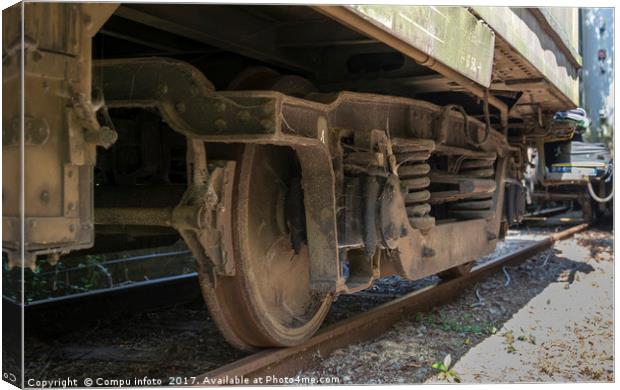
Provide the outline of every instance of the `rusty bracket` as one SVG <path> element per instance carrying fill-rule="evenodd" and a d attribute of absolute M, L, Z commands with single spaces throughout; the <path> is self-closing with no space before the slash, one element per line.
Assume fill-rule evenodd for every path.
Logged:
<path fill-rule="evenodd" d="M 209 173 L 206 168 L 206 154 L 204 150 L 204 143 L 200 141 L 190 140 L 190 152 L 187 159 L 191 158 L 192 181 L 178 206 L 172 212 L 172 224 L 179 232 L 192 251 L 197 261 L 205 265 L 211 264 L 216 274 L 227 276 L 235 276 L 235 263 L 232 242 L 232 202 L 234 178 L 236 162 L 232 161 L 217 161 L 223 165 L 213 168 Z"/>
<path fill-rule="evenodd" d="M 109 127 L 100 125 L 96 117 L 96 111 L 97 111 L 89 99 L 82 93 L 77 92 L 76 88 L 71 85 L 71 100 L 73 108 L 73 112 L 79 124 L 83 127 L 84 131 L 83 136 L 86 143 L 103 147 L 107 149 L 116 142 L 118 136 L 117 132 Z"/>
<path fill-rule="evenodd" d="M 273 135 L 276 131 L 276 122 L 274 118 L 277 102 L 270 93 L 263 96 L 249 96 L 234 100 L 221 93 L 216 93 L 212 84 L 203 74 L 189 64 L 180 61 L 163 58 L 139 58 L 133 59 L 95 61 L 95 84 L 101 86 L 106 98 L 106 103 L 109 108 L 124 107 L 156 107 L 166 122 L 177 131 L 189 137 L 196 138 L 200 136 L 222 136 L 229 140 L 233 136 L 240 134 L 257 137 Z"/>
<path fill-rule="evenodd" d="M 185 225 L 182 208 L 188 206 L 197 207 L 199 197 L 208 195 L 205 185 L 212 180 L 206 172 L 206 156 L 197 158 L 204 153 L 204 142 L 264 143 L 289 146 L 294 149 L 301 164 L 309 250 L 311 259 L 310 276 L 312 290 L 333 294 L 344 282 L 339 271 L 336 223 L 336 207 L 335 180 L 329 146 L 331 132 L 327 117 L 319 108 L 330 109 L 330 105 L 293 98 L 274 91 L 241 91 L 216 92 L 211 82 L 199 71 L 187 63 L 165 58 L 131 59 L 107 60 L 95 62 L 95 84 L 100 86 L 105 94 L 109 108 L 127 107 L 156 108 L 168 126 L 190 139 L 192 158 L 188 156 L 192 179 L 184 200 L 176 211 L 178 229 L 191 247 L 199 261 L 207 262 L 207 249 L 211 251 L 208 234 L 201 236 L 195 224 Z M 218 239 L 227 254 L 223 259 L 232 258 L 227 232 L 222 230 L 222 236 Z M 233 272 L 222 267 L 221 254 L 215 253 L 216 272 Z M 195 208 L 193 212 L 187 212 L 187 218 L 196 217 L 199 209 Z M 214 228 L 212 223 L 206 226 Z"/>

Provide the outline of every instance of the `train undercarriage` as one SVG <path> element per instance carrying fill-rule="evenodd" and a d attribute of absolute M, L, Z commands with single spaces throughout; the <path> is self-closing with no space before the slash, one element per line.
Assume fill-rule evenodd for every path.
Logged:
<path fill-rule="evenodd" d="M 186 64 L 169 60 L 143 59 L 102 62 L 93 68 L 105 81 L 102 88 L 113 124 L 123 122 L 115 119 L 116 112 L 146 121 L 182 133 L 187 141 L 187 175 L 177 172 L 177 180 L 184 176 L 186 190 L 174 206 L 145 208 L 149 192 L 166 191 L 165 186 L 133 185 L 145 195 L 131 197 L 136 203 L 122 207 L 98 207 L 97 189 L 116 194 L 116 190 L 103 188 L 127 180 L 135 184 L 145 172 L 127 178 L 114 163 L 100 174 L 114 177 L 95 188 L 95 223 L 107 226 L 145 226 L 174 227 L 193 251 L 199 266 L 202 286 L 213 315 L 236 345 L 289 345 L 302 333 L 314 332 L 326 313 L 332 295 L 366 289 L 381 275 L 397 274 L 408 279 L 418 279 L 470 261 L 491 251 L 498 237 L 503 191 L 502 180 L 511 150 L 496 131 L 459 112 L 417 100 L 380 95 L 346 92 L 335 94 L 312 93 L 302 98 L 271 91 L 215 92 L 208 82 Z M 113 148 L 123 146 L 125 135 L 101 157 L 111 156 L 108 161 L 117 161 L 126 154 Z M 150 179 L 171 183 L 161 166 L 150 175 Z M 473 148 L 478 138 L 485 139 L 484 147 Z M 145 125 L 129 124 L 134 133 Z M 174 75 L 174 82 L 166 81 L 165 74 Z M 459 235 L 457 244 L 445 239 Z M 129 83 L 148 87 L 131 89 Z M 255 334 L 262 328 L 267 335 Z M 138 109 L 142 114 L 126 112 Z M 240 326 L 252 324 L 246 331 Z"/>
<path fill-rule="evenodd" d="M 491 252 L 508 224 L 522 215 L 527 143 L 550 134 L 565 136 L 567 129 L 553 127 L 552 112 L 571 103 L 551 84 L 537 80 L 536 67 L 523 60 L 516 74 L 496 65 L 492 85 L 482 86 L 407 47 L 396 49 L 396 44 L 371 28 L 364 34 L 358 32 L 364 22 L 344 7 L 285 7 L 146 5 L 27 5 L 26 28 L 34 42 L 6 53 L 25 53 L 25 114 L 14 100 L 3 107 L 26 127 L 21 150 L 19 135 L 3 136 L 5 205 L 3 220 L 4 248 L 10 264 L 34 268 L 37 261 L 57 262 L 61 257 L 183 240 L 195 256 L 202 289 L 212 317 L 230 344 L 243 348 L 296 345 L 317 332 L 335 296 L 367 289 L 379 276 L 396 275 L 413 280 L 439 273 L 446 277 L 469 271 L 472 261 Z M 470 64 L 493 67 L 493 52 L 505 51 L 508 44 L 478 22 L 478 13 L 450 6 L 486 44 L 492 58 L 469 59 Z M 237 30 L 265 20 L 284 18 L 272 43 L 270 34 L 256 42 Z M 19 90 L 19 55 L 2 62 L 4 90 Z M 18 193 L 6 188 L 18 181 L 19 170 L 5 167 L 24 159 L 26 211 L 20 219 Z M 28 21 L 45 12 L 76 28 L 60 32 L 55 24 L 29 29 Z M 220 25 L 229 17 L 229 28 L 219 31 L 194 14 Z M 24 223 L 24 238 L 16 227 Z M 530 74 L 525 82 L 519 72 Z"/>

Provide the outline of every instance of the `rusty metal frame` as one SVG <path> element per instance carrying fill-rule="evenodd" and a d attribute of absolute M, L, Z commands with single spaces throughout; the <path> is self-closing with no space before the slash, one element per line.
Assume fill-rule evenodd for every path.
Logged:
<path fill-rule="evenodd" d="M 430 103 L 411 99 L 360 93 L 344 92 L 334 95 L 310 95 L 305 100 L 270 91 L 247 91 L 215 92 L 210 82 L 198 71 L 188 64 L 175 60 L 156 58 L 102 61 L 95 64 L 96 83 L 104 92 L 109 107 L 128 107 L 157 108 L 168 125 L 195 142 L 257 143 L 289 146 L 297 152 L 302 168 L 305 205 L 311 263 L 311 283 L 318 291 L 333 292 L 345 289 L 339 270 L 336 207 L 335 177 L 332 162 L 336 140 L 336 129 L 348 129 L 355 132 L 378 130 L 387 131 L 395 137 L 433 139 L 435 131 L 434 120 L 441 112 L 440 107 Z M 403 235 L 398 241 L 398 249 L 388 261 L 404 278 L 415 279 L 437 272 L 489 252 L 494 246 L 497 234 L 489 230 L 488 220 L 480 219 L 437 226 L 426 234 L 403 223 Z M 464 117 L 452 111 L 445 119 L 452 130 L 446 137 L 449 144 L 466 144 Z M 486 142 L 479 148 L 483 151 L 496 152 L 501 158 L 509 148 L 503 135 L 492 129 Z M 467 118 L 470 128 L 481 131 L 486 125 L 474 118 Z M 446 242 L 445 236 L 456 236 L 458 231 L 462 243 Z M 495 202 L 497 209 L 501 203 L 501 189 Z"/>
<path fill-rule="evenodd" d="M 225 93 L 215 93 L 211 84 L 199 71 L 185 63 L 173 60 L 157 58 L 149 59 L 104 61 L 96 64 L 96 75 L 101 75 L 97 82 L 104 91 L 109 107 L 156 107 L 170 127 L 184 134 L 195 143 L 213 142 L 266 143 L 291 147 L 296 151 L 303 170 L 303 187 L 309 189 L 304 197 L 310 254 L 313 259 L 311 270 L 311 278 L 314 289 L 322 291 L 336 291 L 342 283 L 339 276 L 338 254 L 336 230 L 336 196 L 334 190 L 335 180 L 329 151 L 326 145 L 327 122 L 315 121 L 314 135 L 284 135 L 281 129 L 284 118 L 277 116 L 286 96 L 275 92 L 245 93 L 232 93 L 231 98 Z M 107 73 L 112 71 L 114 78 Z"/>

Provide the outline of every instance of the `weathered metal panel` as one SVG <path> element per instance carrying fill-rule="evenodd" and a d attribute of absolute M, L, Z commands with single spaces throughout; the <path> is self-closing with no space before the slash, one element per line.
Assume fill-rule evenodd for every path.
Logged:
<path fill-rule="evenodd" d="M 2 11 L 2 44 L 3 48 L 2 87 L 3 98 L 2 103 L 2 181 L 3 185 L 2 198 L 2 224 L 3 250 L 15 254 L 9 258 L 9 266 L 20 264 L 22 257 L 21 246 L 22 238 L 23 204 L 21 200 L 21 180 L 23 173 L 23 151 L 21 147 L 22 139 L 21 131 L 24 117 L 21 104 L 22 94 L 21 82 L 23 75 L 21 40 L 21 26 L 23 18 L 23 4 L 17 4 Z M 12 147 L 4 146 L 12 143 L 16 145 Z"/>
<path fill-rule="evenodd" d="M 18 249 L 21 239 L 25 241 L 26 252 L 23 257 L 25 265 L 34 268 L 36 255 L 63 252 L 92 245 L 94 236 L 92 222 L 93 217 L 92 184 L 96 142 L 90 142 L 86 136 L 90 130 L 100 130 L 90 98 L 91 92 L 91 38 L 117 5 L 105 4 L 30 3 L 24 5 L 21 20 L 14 19 L 2 29 L 7 33 L 3 40 L 3 92 L 10 91 L 25 97 L 22 109 L 17 99 L 7 99 L 3 103 L 3 176 L 5 204 L 3 208 L 3 246 L 9 255 L 9 265 L 15 265 L 20 255 Z M 23 201 L 19 202 L 20 188 L 18 184 L 20 161 L 23 165 Z M 25 215 L 23 238 L 17 224 L 22 211 Z M 23 54 L 24 65 L 22 70 L 20 58 Z M 22 23 L 24 32 L 22 37 L 20 28 Z"/>
<path fill-rule="evenodd" d="M 564 41 L 565 44 L 569 46 L 571 50 L 574 50 L 578 58 L 579 44 L 579 8 L 575 7 L 541 7 L 537 9 L 542 13 L 544 17 L 553 28 Z"/>
<path fill-rule="evenodd" d="M 498 36 L 505 41 L 522 57 L 534 67 L 567 98 L 576 105 L 578 104 L 578 71 L 576 67 L 546 31 L 532 13 L 525 9 L 502 7 L 473 7 L 474 12 L 480 16 L 495 32 Z"/>
<path fill-rule="evenodd" d="M 442 63 L 486 88 L 490 85 L 493 62 L 494 32 L 462 7 L 397 6 L 371 5 L 355 5 L 347 7 L 406 42 L 435 60 Z"/>

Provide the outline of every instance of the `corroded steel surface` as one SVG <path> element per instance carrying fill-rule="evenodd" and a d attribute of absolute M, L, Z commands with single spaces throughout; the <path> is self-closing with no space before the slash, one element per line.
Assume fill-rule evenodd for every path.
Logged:
<path fill-rule="evenodd" d="M 306 181 L 314 180 L 314 184 L 304 186 L 310 250 L 313 261 L 313 281 L 318 285 L 332 279 L 330 291 L 337 291 L 338 267 L 328 267 L 327 259 L 338 259 L 334 246 L 337 242 L 332 218 L 327 218 L 326 211 L 336 209 L 335 179 L 330 177 L 331 155 L 337 152 L 332 148 L 337 141 L 335 129 L 350 129 L 361 134 L 367 131 L 388 129 L 393 137 L 412 137 L 431 139 L 435 137 L 434 119 L 439 115 L 446 116 L 439 106 L 418 100 L 380 95 L 343 92 L 336 95 L 309 94 L 304 100 L 270 91 L 213 92 L 205 78 L 192 67 L 179 61 L 153 58 L 147 59 L 106 61 L 98 63 L 96 68 L 110 107 L 157 107 L 170 127 L 194 139 L 215 142 L 230 141 L 287 145 L 297 150 Z M 503 186 L 498 184 L 493 195 L 494 221 L 489 225 L 483 220 L 447 224 L 435 227 L 425 234 L 404 224 L 398 246 L 403 255 L 395 255 L 395 267 L 404 278 L 416 279 L 450 267 L 450 262 L 457 258 L 463 262 L 489 251 L 494 246 L 501 210 Z M 446 145 L 463 145 L 469 141 L 464 131 L 464 121 L 461 113 L 451 112 L 444 120 L 455 130 L 446 135 Z M 497 151 L 503 162 L 508 156 L 508 146 L 499 132 L 489 129 L 489 135 L 480 148 L 485 151 Z M 441 238 L 458 232 L 468 237 L 456 243 L 448 243 Z M 468 127 L 482 133 L 484 125 L 475 118 L 467 117 Z M 505 172 L 501 162 L 496 176 L 490 180 L 500 183 Z M 441 147 L 439 153 L 470 153 L 459 149 Z M 436 255 L 431 263 L 423 253 L 432 253 L 422 248 L 431 248 Z M 415 128 L 409 127 L 413 117 L 417 118 Z M 325 166 L 321 174 L 317 174 L 320 166 Z M 333 234 L 326 230 L 331 226 Z"/>
<path fill-rule="evenodd" d="M 100 140 L 99 133 L 111 134 L 98 124 L 90 97 L 91 91 L 91 39 L 117 6 L 113 4 L 94 4 L 26 3 L 23 8 L 19 4 L 3 12 L 3 75 L 3 93 L 11 98 L 3 99 L 3 135 L 3 248 L 8 252 L 9 266 L 18 265 L 35 268 L 36 254 L 59 253 L 91 246 L 93 242 L 92 168 L 95 163 L 95 148 Z M 10 139 L 18 139 L 24 125 L 24 149 L 20 149 L 21 142 L 4 142 Z M 24 200 L 20 199 L 20 173 L 24 175 Z M 23 239 L 26 244 L 23 254 L 20 243 Z M 25 98 L 22 112 L 19 97 Z M 24 37 L 19 28 L 23 21 Z M 24 238 L 20 227 L 24 223 Z M 25 62 L 22 75 L 22 56 Z"/>

